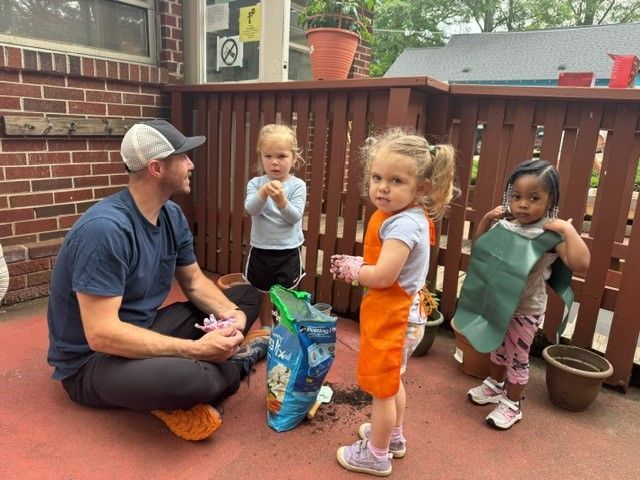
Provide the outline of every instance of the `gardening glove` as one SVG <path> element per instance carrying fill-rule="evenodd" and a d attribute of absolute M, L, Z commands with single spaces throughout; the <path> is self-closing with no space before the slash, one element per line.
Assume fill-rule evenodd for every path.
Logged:
<path fill-rule="evenodd" d="M 363 263 L 363 257 L 359 256 L 341 255 L 333 255 L 331 258 L 331 266 L 330 271 L 333 275 L 333 277 L 346 282 L 352 282 L 353 280 L 357 280 L 359 270 Z"/>
<path fill-rule="evenodd" d="M 194 327 L 204 331 L 205 332 L 211 332 L 211 331 L 231 326 L 235 326 L 235 319 L 217 320 L 213 314 L 210 314 L 208 318 L 203 319 L 203 325 L 198 324 L 194 324 Z"/>

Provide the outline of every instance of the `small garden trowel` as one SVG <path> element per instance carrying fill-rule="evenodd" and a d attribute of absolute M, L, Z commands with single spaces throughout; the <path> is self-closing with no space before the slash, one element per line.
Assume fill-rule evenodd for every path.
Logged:
<path fill-rule="evenodd" d="M 327 385 L 323 385 L 320 389 L 317 396 L 316 400 L 307 414 L 307 419 L 312 419 L 315 415 L 321 403 L 329 403 L 331 399 L 333 394 L 333 390 Z"/>

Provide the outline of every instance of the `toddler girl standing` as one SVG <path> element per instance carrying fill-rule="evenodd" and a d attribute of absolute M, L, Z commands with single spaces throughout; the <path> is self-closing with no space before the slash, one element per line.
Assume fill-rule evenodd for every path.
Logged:
<path fill-rule="evenodd" d="M 291 173 L 303 162 L 294 131 L 286 125 L 268 124 L 260 129 L 257 142 L 257 152 L 259 156 L 257 169 L 264 174 L 253 178 L 248 182 L 245 203 L 245 210 L 252 218 L 250 241 L 251 246 L 246 265 L 245 276 L 252 285 L 263 293 L 263 298 L 260 317 L 262 325 L 272 325 L 272 307 L 268 292 L 273 285 L 278 284 L 288 288 L 296 287 L 303 275 L 300 247 L 304 242 L 302 222 L 306 198 L 306 183 Z"/>
<path fill-rule="evenodd" d="M 400 375 L 405 371 L 408 358 L 422 338 L 427 317 L 421 306 L 429 262 L 430 215 L 433 219 L 441 218 L 454 193 L 454 149 L 449 145 L 430 145 L 423 137 L 406 133 L 398 129 L 391 129 L 380 137 L 369 140 L 363 150 L 366 182 L 370 199 L 377 208 L 368 223 L 364 244 L 364 257 L 333 255 L 331 272 L 338 278 L 348 282 L 356 280 L 367 289 L 360 308 L 360 346 L 358 358 L 358 382 L 361 388 L 373 395 L 371 423 L 364 423 L 359 430 L 361 440 L 339 449 L 336 456 L 339 462 L 345 469 L 381 476 L 390 474 L 392 469 L 389 454 L 398 459 L 406 454 L 406 443 L 403 433 L 406 394 Z"/>
<path fill-rule="evenodd" d="M 478 405 L 497 404 L 495 408 L 485 419 L 490 425 L 500 429 L 508 429 L 522 418 L 520 401 L 529 377 L 529 351 L 536 332 L 544 319 L 547 301 L 545 282 L 549 277 L 551 264 L 559 257 L 572 271 L 583 272 L 589 268 L 590 252 L 579 234 L 570 222 L 557 218 L 558 211 L 560 179 L 557 170 L 545 160 L 534 159 L 518 165 L 508 179 L 503 203 L 486 214 L 479 223 L 476 238 L 488 231 L 493 223 L 529 239 L 538 238 L 545 230 L 557 232 L 563 239 L 553 250 L 542 254 L 528 274 L 515 311 L 508 324 L 505 338 L 500 347 L 491 353 L 490 374 L 480 386 L 468 390 L 468 397 L 471 402 Z M 496 249 L 506 257 L 510 252 Z"/>

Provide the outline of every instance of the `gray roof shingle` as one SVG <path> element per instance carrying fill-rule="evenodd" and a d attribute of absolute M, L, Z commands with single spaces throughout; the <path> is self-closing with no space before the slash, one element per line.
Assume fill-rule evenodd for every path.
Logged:
<path fill-rule="evenodd" d="M 386 73 L 384 77 L 411 76 L 427 76 L 451 82 L 546 80 L 556 80 L 562 71 L 594 71 L 596 78 L 609 78 L 613 62 L 606 53 L 640 55 L 640 23 L 577 27 L 517 32 L 500 32 L 452 35 L 447 45 L 440 47 L 405 49 Z M 565 68 L 559 69 L 562 64 Z"/>

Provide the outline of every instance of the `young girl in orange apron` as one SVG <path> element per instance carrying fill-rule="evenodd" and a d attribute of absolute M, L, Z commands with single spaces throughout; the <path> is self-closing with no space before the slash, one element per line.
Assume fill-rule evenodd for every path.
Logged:
<path fill-rule="evenodd" d="M 449 145 L 430 145 L 423 137 L 406 133 L 399 129 L 391 129 L 378 138 L 369 139 L 363 150 L 365 174 L 370 199 L 377 208 L 368 223 L 364 244 L 364 256 L 333 255 L 331 271 L 336 278 L 349 282 L 356 280 L 367 289 L 360 308 L 360 346 L 358 360 L 358 384 L 373 396 L 371 423 L 363 423 L 359 429 L 360 440 L 349 446 L 340 447 L 337 453 L 338 462 L 348 470 L 382 476 L 390 474 L 392 469 L 389 457 L 400 458 L 407 452 L 403 429 L 406 396 L 401 376 L 406 367 L 406 361 L 422 338 L 427 317 L 423 308 L 423 291 L 429 263 L 429 235 L 433 235 L 433 225 L 425 211 L 436 219 L 441 217 L 454 192 L 454 149 Z"/>

